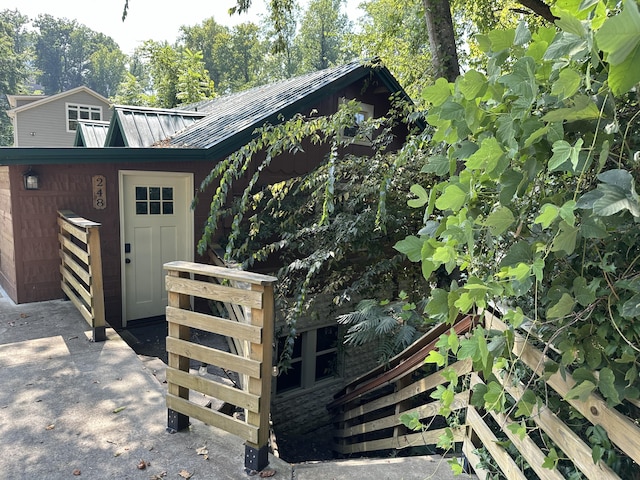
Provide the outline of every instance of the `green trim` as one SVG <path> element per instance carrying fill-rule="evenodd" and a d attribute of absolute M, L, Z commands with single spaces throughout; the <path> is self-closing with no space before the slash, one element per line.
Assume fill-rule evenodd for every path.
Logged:
<path fill-rule="evenodd" d="M 210 160 L 205 149 L 142 148 L 86 148 L 80 147 L 60 148 L 9 147 L 0 149 L 0 165 L 43 165 L 66 164 L 89 164 L 147 162 L 171 162 L 178 163 L 192 161 L 199 161 Z"/>

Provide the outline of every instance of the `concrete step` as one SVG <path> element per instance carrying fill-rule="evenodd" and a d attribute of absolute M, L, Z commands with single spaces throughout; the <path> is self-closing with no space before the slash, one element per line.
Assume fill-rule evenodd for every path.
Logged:
<path fill-rule="evenodd" d="M 293 464 L 294 480 L 315 480 L 319 479 L 342 480 L 367 479 L 384 480 L 425 480 L 429 479 L 440 480 L 478 479 L 476 475 L 470 474 L 454 475 L 445 457 L 435 455 L 433 456 L 399 457 L 383 459 L 362 458 L 358 459 L 315 462 Z"/>

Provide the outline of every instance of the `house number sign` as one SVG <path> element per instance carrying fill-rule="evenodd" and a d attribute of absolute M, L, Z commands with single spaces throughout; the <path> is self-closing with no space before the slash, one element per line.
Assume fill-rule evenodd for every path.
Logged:
<path fill-rule="evenodd" d="M 107 201 L 106 194 L 106 178 L 102 175 L 96 175 L 92 177 L 93 195 L 93 205 L 95 209 L 101 210 L 106 208 Z"/>

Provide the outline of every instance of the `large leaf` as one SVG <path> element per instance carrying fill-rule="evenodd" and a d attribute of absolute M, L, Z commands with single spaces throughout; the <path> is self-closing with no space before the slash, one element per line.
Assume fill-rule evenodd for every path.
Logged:
<path fill-rule="evenodd" d="M 412 208 L 420 208 L 424 206 L 428 202 L 429 198 L 429 194 L 420 184 L 415 184 L 410 187 L 410 191 L 418 198 L 414 199 L 407 200 L 407 205 Z"/>
<path fill-rule="evenodd" d="M 501 157 L 504 153 L 495 137 L 484 138 L 481 144 L 480 149 L 470 156 L 466 162 L 466 167 L 471 170 L 482 170 L 490 174 L 496 167 Z"/>
<path fill-rule="evenodd" d="M 436 107 L 441 105 L 448 99 L 452 92 L 451 86 L 447 80 L 441 77 L 436 80 L 435 84 L 424 88 L 423 93 L 423 99 L 431 104 Z"/>
<path fill-rule="evenodd" d="M 399 241 L 394 245 L 394 249 L 404 254 L 408 257 L 410 261 L 417 262 L 421 260 L 421 254 L 424 241 L 417 237 L 413 236 L 409 236 L 404 239 Z"/>
<path fill-rule="evenodd" d="M 624 0 L 623 5 L 622 12 L 607 19 L 596 34 L 596 39 L 599 47 L 607 54 L 606 59 L 611 65 L 616 65 L 620 64 L 626 60 L 631 52 L 637 47 L 640 40 L 640 15 L 637 4 L 635 0 Z"/>
<path fill-rule="evenodd" d="M 600 184 L 597 190 L 604 194 L 593 203 L 593 213 L 600 216 L 610 216 L 627 209 L 634 217 L 640 217 L 640 204 L 638 200 L 638 196 L 630 193 L 617 186 L 605 184 Z"/>
<path fill-rule="evenodd" d="M 551 251 L 556 252 L 565 252 L 568 256 L 574 252 L 579 231 L 579 227 L 572 226 L 562 220 L 559 225 L 560 229 L 552 244 Z"/>
<path fill-rule="evenodd" d="M 470 70 L 461 77 L 459 77 L 458 84 L 459 89 L 465 99 L 470 100 L 483 96 L 488 86 L 486 77 L 481 73 L 475 70 Z"/>
<path fill-rule="evenodd" d="M 542 119 L 547 122 L 560 122 L 564 121 L 571 122 L 581 120 L 589 120 L 598 119 L 600 116 L 600 111 L 595 103 L 589 97 L 583 96 L 576 96 L 573 107 L 562 108 L 548 112 Z"/>
<path fill-rule="evenodd" d="M 633 296 L 623 304 L 621 314 L 624 318 L 630 318 L 628 319 L 640 317 L 640 293 Z"/>
<path fill-rule="evenodd" d="M 459 210 L 466 201 L 467 195 L 459 186 L 454 184 L 446 187 L 443 193 L 436 202 L 436 207 L 441 210 L 450 210 L 455 211 Z"/>
<path fill-rule="evenodd" d="M 512 225 L 515 220 L 513 214 L 509 208 L 503 206 L 491 213 L 484 222 L 485 226 L 489 227 L 492 235 L 497 236 L 503 233 Z"/>
<path fill-rule="evenodd" d="M 572 96 L 576 93 L 582 82 L 582 76 L 572 69 L 563 69 L 560 73 L 558 80 L 553 83 L 551 90 L 552 95 L 556 95 L 560 101 Z"/>
<path fill-rule="evenodd" d="M 550 319 L 561 318 L 566 316 L 572 312 L 575 305 L 575 301 L 573 297 L 567 293 L 564 293 L 558 302 L 554 305 L 549 308 L 547 312 L 547 318 Z"/>
<path fill-rule="evenodd" d="M 632 89 L 636 84 L 640 82 L 640 44 L 631 53 L 624 62 L 617 65 L 610 65 L 609 72 L 608 81 L 613 93 L 616 95 L 621 95 Z"/>

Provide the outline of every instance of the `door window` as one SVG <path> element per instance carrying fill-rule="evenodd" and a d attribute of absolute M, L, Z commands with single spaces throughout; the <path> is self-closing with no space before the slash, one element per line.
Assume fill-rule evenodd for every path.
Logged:
<path fill-rule="evenodd" d="M 139 186 L 135 186 L 135 193 L 136 200 L 135 205 L 135 211 L 137 215 L 173 215 L 174 211 L 174 196 L 173 187 Z"/>

